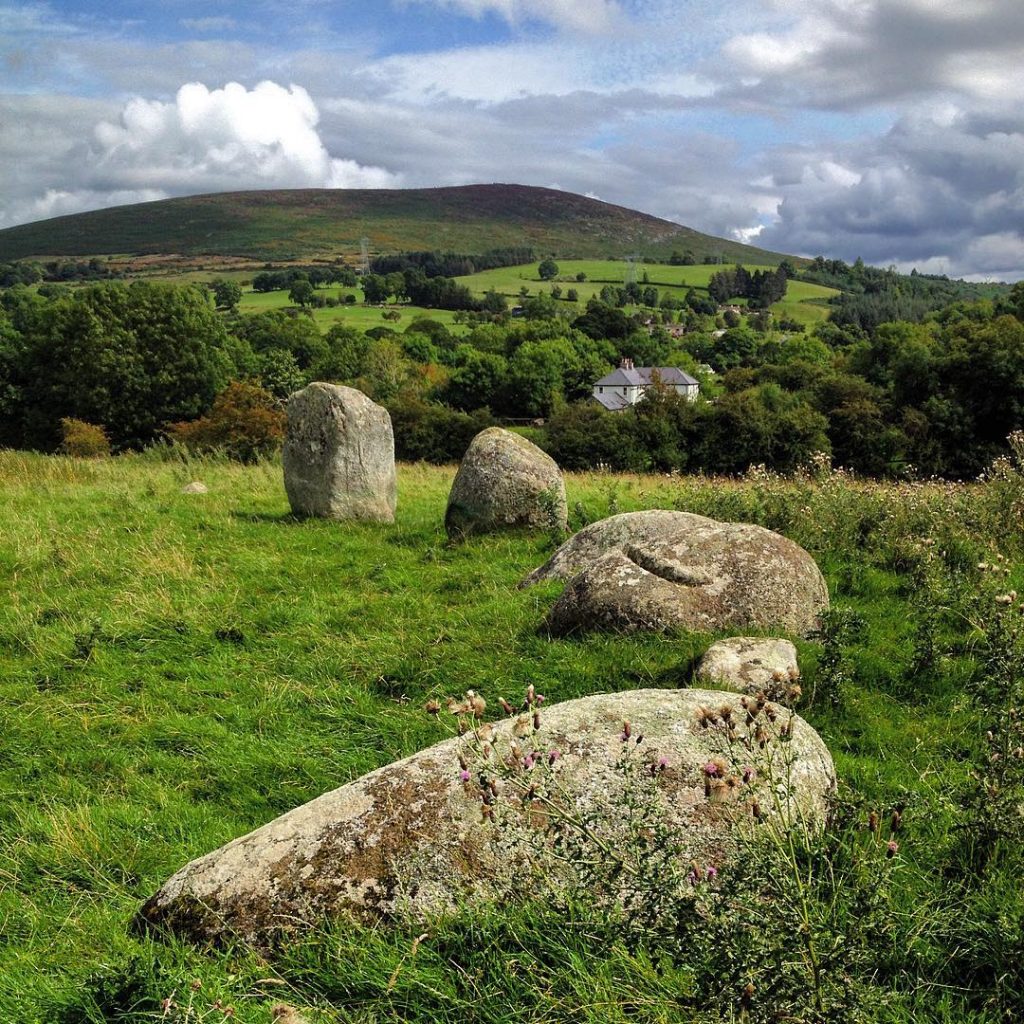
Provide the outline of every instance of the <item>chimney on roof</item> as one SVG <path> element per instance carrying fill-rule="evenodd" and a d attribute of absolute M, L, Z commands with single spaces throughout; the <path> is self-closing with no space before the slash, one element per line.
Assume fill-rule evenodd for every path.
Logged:
<path fill-rule="evenodd" d="M 632 359 L 626 357 L 622 357 L 620 363 L 620 369 L 625 370 L 634 370 L 634 364 Z"/>

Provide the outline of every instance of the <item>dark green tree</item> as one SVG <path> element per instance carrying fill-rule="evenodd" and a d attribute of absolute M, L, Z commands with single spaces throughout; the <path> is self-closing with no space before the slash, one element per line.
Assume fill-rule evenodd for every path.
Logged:
<path fill-rule="evenodd" d="M 541 280 L 548 281 L 555 279 L 559 273 L 559 266 L 552 258 L 547 258 L 540 262 L 538 269 L 538 274 Z"/>

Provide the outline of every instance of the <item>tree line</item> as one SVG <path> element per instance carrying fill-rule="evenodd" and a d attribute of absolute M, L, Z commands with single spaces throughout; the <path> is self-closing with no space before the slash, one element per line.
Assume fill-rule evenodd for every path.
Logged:
<path fill-rule="evenodd" d="M 363 332 L 339 324 L 324 333 L 310 317 L 294 310 L 230 317 L 216 310 L 206 288 L 139 283 L 98 283 L 47 297 L 19 285 L 0 294 L 0 444 L 54 451 L 61 442 L 61 419 L 74 418 L 103 427 L 115 449 L 140 448 L 165 436 L 170 425 L 206 417 L 230 381 L 248 381 L 276 404 L 312 379 L 355 385 L 390 408 L 401 427 L 400 451 L 412 457 L 448 460 L 470 426 L 496 418 L 544 418 L 540 439 L 567 468 L 605 464 L 630 469 L 737 472 L 756 462 L 786 470 L 824 451 L 837 463 L 870 475 L 975 476 L 1006 450 L 1005 436 L 1024 427 L 1024 284 L 993 301 L 956 302 L 916 323 L 901 320 L 869 328 L 827 321 L 807 332 L 781 331 L 759 314 L 724 330 L 721 317 L 687 309 L 693 329 L 677 338 L 649 319 L 594 299 L 575 312 L 543 295 L 520 319 L 499 311 L 477 319 L 461 337 L 429 317 Z M 677 365 L 701 380 L 701 398 L 692 404 L 655 392 L 628 412 L 608 413 L 591 400 L 592 385 L 626 356 L 639 366 Z"/>

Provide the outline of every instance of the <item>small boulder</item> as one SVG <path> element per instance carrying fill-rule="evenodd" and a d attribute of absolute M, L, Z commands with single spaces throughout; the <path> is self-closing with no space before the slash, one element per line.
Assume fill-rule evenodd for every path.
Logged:
<path fill-rule="evenodd" d="M 445 519 L 446 532 L 453 539 L 476 533 L 486 533 L 513 527 L 540 529 L 552 527 L 562 530 L 567 529 L 567 508 L 564 481 L 557 465 L 551 457 L 521 435 L 493 426 L 474 437 L 461 463 L 450 492 Z"/>
<path fill-rule="evenodd" d="M 549 614 L 546 624 L 555 636 L 593 629 L 628 631 L 677 629 L 711 632 L 742 628 L 781 629 L 800 636 L 813 632 L 829 602 L 826 584 L 812 557 L 794 542 L 757 525 L 721 522 L 685 512 L 654 510 L 616 515 L 586 527 L 561 546 L 551 559 L 524 579 L 522 587 L 550 579 L 567 579 L 567 586 Z"/>
<path fill-rule="evenodd" d="M 735 847 L 736 828 L 748 829 L 755 820 L 813 825 L 824 821 L 836 781 L 831 756 L 815 730 L 791 711 L 734 694 L 693 689 L 637 691 L 591 696 L 545 708 L 538 724 L 528 714 L 471 730 L 351 782 L 184 866 L 141 908 L 140 923 L 201 941 L 241 939 L 263 945 L 278 934 L 313 927 L 325 917 L 417 920 L 473 902 L 506 899 L 518 894 L 552 892 L 579 879 L 551 846 L 552 828 L 572 828 L 556 815 L 539 814 L 526 789 L 536 784 L 575 818 L 588 821 L 596 844 L 587 856 L 604 857 L 628 842 L 628 802 L 635 796 L 664 822 L 678 842 L 681 862 L 720 863 Z"/>
<path fill-rule="evenodd" d="M 800 676 L 795 645 L 786 639 L 734 637 L 721 640 L 711 645 L 702 658 L 696 670 L 696 679 L 700 684 L 746 694 L 764 693 L 769 699 L 789 705 L 799 693 L 793 689 L 798 685 Z"/>
<path fill-rule="evenodd" d="M 316 382 L 290 396 L 287 405 L 287 431 L 283 449 L 284 484 L 293 513 L 297 515 L 343 520 L 348 519 L 393 522 L 397 495 L 393 431 L 389 413 L 359 391 L 345 386 Z"/>
<path fill-rule="evenodd" d="M 200 481 L 193 481 L 181 488 L 181 493 L 186 494 L 204 494 L 208 493 L 208 487 Z"/>

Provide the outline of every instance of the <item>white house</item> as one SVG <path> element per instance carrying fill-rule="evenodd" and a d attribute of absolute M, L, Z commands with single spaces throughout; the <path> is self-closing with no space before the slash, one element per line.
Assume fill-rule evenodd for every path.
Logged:
<path fill-rule="evenodd" d="M 635 368 L 632 360 L 623 358 L 618 369 L 597 381 L 593 386 L 593 397 L 609 411 L 620 411 L 635 404 L 645 395 L 647 390 L 656 381 L 691 401 L 698 396 L 700 382 L 676 367 L 645 367 Z"/>

